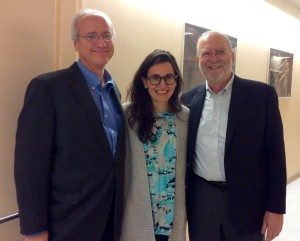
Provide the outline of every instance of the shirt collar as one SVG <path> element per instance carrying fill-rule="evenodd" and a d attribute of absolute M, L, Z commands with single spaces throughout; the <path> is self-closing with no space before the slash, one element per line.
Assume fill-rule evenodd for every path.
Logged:
<path fill-rule="evenodd" d="M 77 64 L 82 73 L 84 77 L 87 82 L 88 86 L 93 89 L 97 88 L 97 86 L 101 86 L 102 81 L 96 74 L 91 71 L 84 65 L 78 59 Z M 104 73 L 104 77 L 107 81 L 105 85 L 106 86 L 109 88 L 111 88 L 114 84 L 114 82 L 111 76 L 107 70 L 105 68 Z"/>
<path fill-rule="evenodd" d="M 229 81 L 222 91 L 218 93 L 220 93 L 224 95 L 226 93 L 230 93 L 232 88 L 232 85 L 234 77 L 234 73 L 232 73 L 232 75 Z M 213 94 L 214 93 L 209 86 L 207 80 L 206 81 L 206 91 L 210 93 L 211 94 Z"/>

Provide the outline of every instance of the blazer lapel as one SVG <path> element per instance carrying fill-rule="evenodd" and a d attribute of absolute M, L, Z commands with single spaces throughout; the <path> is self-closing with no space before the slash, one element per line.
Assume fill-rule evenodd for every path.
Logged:
<path fill-rule="evenodd" d="M 109 144 L 107 140 L 105 130 L 104 130 L 102 121 L 99 114 L 99 111 L 91 95 L 85 80 L 76 63 L 75 63 L 69 68 L 70 72 L 70 76 L 69 74 L 70 82 L 70 87 L 79 103 L 82 107 L 83 112 L 85 113 L 93 128 L 94 129 L 99 141 L 103 147 L 107 149 L 108 150 L 110 150 Z"/>
<path fill-rule="evenodd" d="M 244 104 L 247 98 L 247 90 L 243 90 L 242 80 L 239 79 L 236 75 L 233 81 L 231 97 L 229 111 L 228 116 L 227 129 L 226 133 L 225 154 L 228 147 L 233 136 L 234 132 L 241 115 L 243 112 L 245 108 L 245 104 Z"/>
<path fill-rule="evenodd" d="M 204 102 L 206 93 L 206 85 L 200 85 L 199 88 L 190 105 L 188 106 L 190 110 L 188 134 L 188 147 L 189 151 L 188 152 L 189 158 L 187 159 L 191 160 L 195 145 L 197 136 L 198 128 L 200 120 Z"/>

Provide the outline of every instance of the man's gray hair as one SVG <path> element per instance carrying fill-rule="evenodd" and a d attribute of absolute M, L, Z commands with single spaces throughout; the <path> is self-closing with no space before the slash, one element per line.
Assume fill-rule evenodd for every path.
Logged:
<path fill-rule="evenodd" d="M 205 36 L 209 34 L 218 34 L 223 36 L 227 41 L 229 49 L 233 51 L 232 45 L 230 40 L 228 36 L 226 34 L 216 31 L 209 30 L 201 34 L 199 38 L 198 39 L 196 49 L 197 56 L 198 54 L 198 52 L 201 39 Z"/>
<path fill-rule="evenodd" d="M 78 26 L 78 22 L 82 17 L 89 16 L 98 16 L 104 19 L 108 24 L 111 28 L 112 34 L 115 35 L 115 31 L 113 25 L 113 24 L 109 16 L 103 12 L 96 9 L 84 9 L 80 11 L 74 16 L 71 26 L 71 37 L 74 42 L 75 42 L 78 40 L 79 32 Z"/>

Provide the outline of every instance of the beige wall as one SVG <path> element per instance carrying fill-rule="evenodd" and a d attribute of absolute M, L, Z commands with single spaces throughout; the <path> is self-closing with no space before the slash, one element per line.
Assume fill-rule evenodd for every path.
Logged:
<path fill-rule="evenodd" d="M 82 2 L 82 8 L 96 8 L 104 11 L 111 16 L 117 32 L 116 51 L 114 56 L 108 67 L 120 87 L 123 97 L 126 97 L 126 88 L 134 73 L 143 59 L 148 53 L 156 48 L 168 49 L 174 54 L 181 66 L 183 62 L 184 23 L 186 22 L 206 28 L 222 31 L 237 38 L 236 73 L 242 77 L 267 82 L 267 75 L 269 48 L 275 48 L 294 54 L 294 59 L 292 89 L 292 98 L 279 98 L 280 108 L 284 125 L 286 149 L 288 178 L 292 178 L 300 173 L 300 150 L 299 146 L 300 140 L 300 113 L 299 109 L 300 103 L 300 51 L 299 47 L 300 35 L 296 33 L 300 27 L 300 22 L 293 17 L 297 15 L 300 20 L 300 11 L 283 1 L 270 1 L 265 2 L 260 0 L 247 1 L 231 0 L 224 1 L 216 0 L 207 1 L 203 0 L 198 0 L 196 6 L 192 0 L 181 1 L 177 0 L 169 1 L 154 0 L 150 3 L 136 0 L 113 0 L 108 1 L 86 0 Z M 292 17 L 267 3 L 272 3 L 290 13 Z"/>
<path fill-rule="evenodd" d="M 1 27 L 0 36 L 0 51 L 1 55 L 0 62 L 0 79 L 1 83 L 0 92 L 0 188 L 0 217 L 8 215 L 17 212 L 13 176 L 13 155 L 14 141 L 17 117 L 21 107 L 26 86 L 28 82 L 33 76 L 46 71 L 53 70 L 54 64 L 54 1 L 50 0 L 37 1 L 31 0 L 23 1 L 13 0 L 1 1 L 0 16 L 0 23 Z M 0 241 L 10 240 L 11 241 L 20 240 L 18 224 L 17 220 L 4 224 L 0 224 Z"/>
<path fill-rule="evenodd" d="M 1 52 L 0 67 L 0 134 L 0 217 L 17 212 L 13 179 L 13 158 L 14 140 L 17 117 L 22 105 L 25 89 L 29 81 L 38 74 L 69 66 L 76 58 L 70 37 L 70 23 L 73 16 L 78 9 L 89 7 L 105 11 L 113 20 L 117 33 L 115 54 L 108 67 L 119 86 L 123 96 L 123 101 L 126 94 L 126 89 L 140 63 L 149 52 L 156 48 L 166 49 L 173 53 L 182 67 L 183 59 L 184 22 L 188 22 L 202 27 L 219 30 L 234 36 L 238 39 L 236 73 L 240 76 L 266 82 L 269 48 L 275 48 L 289 52 L 294 53 L 294 61 L 292 91 L 292 97 L 287 99 L 279 99 L 284 126 L 287 157 L 288 177 L 291 178 L 300 172 L 300 124 L 300 50 L 298 45 L 300 38 L 297 34 L 300 23 L 280 11 L 260 0 L 245 1 L 235 0 L 212 0 L 208 1 L 198 0 L 196 6 L 192 0 L 154 0 L 150 1 L 130 0 L 111 0 L 107 1 L 91 0 L 45 0 L 41 1 L 31 0 L 23 1 L 11 0 L 2 2 L 0 10 L 0 48 Z M 0 226 L 0 240 L 6 240 L 15 241 L 20 239 L 17 220 Z M 299 10 L 292 7 L 283 0 L 277 1 L 268 1 L 300 18 Z"/>

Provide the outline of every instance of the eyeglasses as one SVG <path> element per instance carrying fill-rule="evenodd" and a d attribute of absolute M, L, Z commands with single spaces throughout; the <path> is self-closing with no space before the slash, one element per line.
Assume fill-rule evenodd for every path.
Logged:
<path fill-rule="evenodd" d="M 176 81 L 176 80 L 178 77 L 178 75 L 171 74 L 167 74 L 167 75 L 163 77 L 158 75 L 152 75 L 147 78 L 152 85 L 158 85 L 160 84 L 162 79 L 164 79 L 166 85 L 173 85 Z"/>
<path fill-rule="evenodd" d="M 88 41 L 91 42 L 95 42 L 99 41 L 100 37 L 101 38 L 106 42 L 110 42 L 114 39 L 115 35 L 109 32 L 107 32 L 101 35 L 99 35 L 95 33 L 91 33 L 84 35 L 78 35 L 78 37 L 80 37 L 84 38 Z"/>

